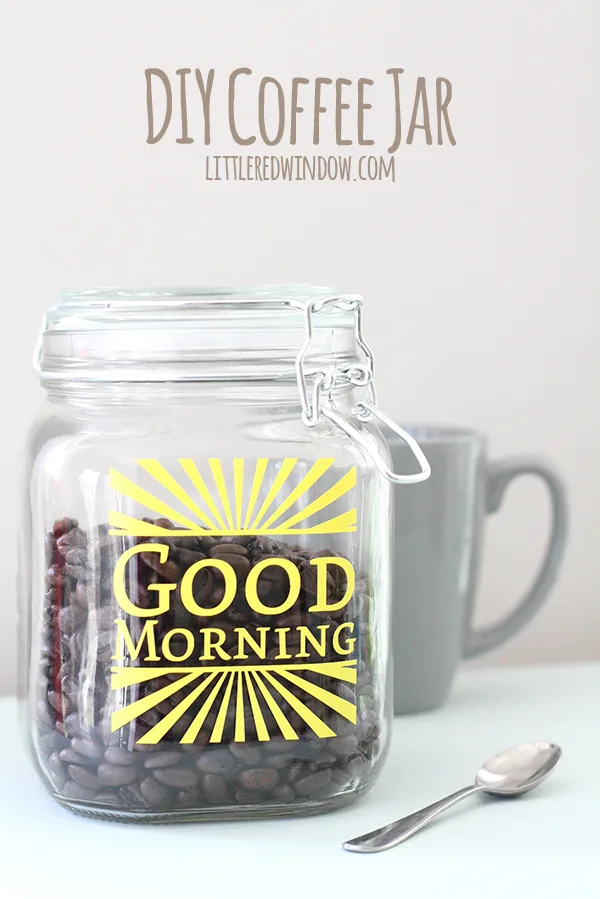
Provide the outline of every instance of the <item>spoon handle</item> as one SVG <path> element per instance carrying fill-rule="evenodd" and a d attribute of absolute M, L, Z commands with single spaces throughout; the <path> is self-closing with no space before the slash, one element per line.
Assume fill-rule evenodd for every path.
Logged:
<path fill-rule="evenodd" d="M 470 795 L 484 789 L 476 784 L 462 789 L 414 813 L 404 817 L 383 827 L 343 843 L 343 848 L 349 851 L 365 853 L 376 852 L 391 848 L 407 839 L 420 830 L 444 811 Z"/>

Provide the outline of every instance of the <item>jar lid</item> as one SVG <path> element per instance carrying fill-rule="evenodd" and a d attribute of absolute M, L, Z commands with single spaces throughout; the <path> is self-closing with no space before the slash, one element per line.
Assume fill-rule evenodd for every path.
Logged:
<path fill-rule="evenodd" d="M 294 364 L 305 334 L 307 303 L 336 296 L 336 301 L 314 309 L 312 317 L 313 335 L 305 359 L 308 370 L 338 361 L 349 364 L 358 357 L 355 328 L 356 297 L 344 297 L 331 288 L 306 285 L 287 286 L 150 289 L 101 288 L 62 292 L 58 304 L 45 313 L 34 364 L 42 380 L 149 381 L 218 380 L 237 378 L 269 379 L 294 376 Z"/>
<path fill-rule="evenodd" d="M 63 292 L 60 302 L 46 314 L 35 357 L 36 368 L 42 380 L 101 381 L 109 382 L 160 381 L 268 380 L 293 377 L 297 381 L 303 423 L 312 429 L 325 417 L 367 452 L 383 476 L 393 483 L 416 483 L 429 477 L 430 467 L 414 438 L 380 411 L 376 403 L 372 353 L 362 337 L 362 297 L 341 294 L 324 287 L 292 285 L 283 287 L 144 290 L 133 291 L 115 288 Z M 384 423 L 407 442 L 420 466 L 419 473 L 406 475 L 393 472 L 364 425 L 375 419 Z M 337 387 L 367 388 L 367 398 L 351 408 L 351 420 L 340 413 L 332 399 Z"/>

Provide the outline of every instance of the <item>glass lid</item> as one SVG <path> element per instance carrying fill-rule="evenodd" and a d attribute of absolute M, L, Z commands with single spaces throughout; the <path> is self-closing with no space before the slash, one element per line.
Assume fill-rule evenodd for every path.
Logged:
<path fill-rule="evenodd" d="M 307 365 L 322 366 L 322 362 L 350 361 L 356 357 L 356 310 L 361 298 L 340 294 L 333 288 L 308 285 L 245 287 L 129 289 L 116 287 L 63 291 L 57 304 L 45 314 L 34 362 L 42 380 L 57 379 L 118 380 L 207 380 L 236 377 L 268 378 L 294 376 L 294 361 L 305 337 L 307 304 L 312 308 L 312 336 L 306 357 Z"/>

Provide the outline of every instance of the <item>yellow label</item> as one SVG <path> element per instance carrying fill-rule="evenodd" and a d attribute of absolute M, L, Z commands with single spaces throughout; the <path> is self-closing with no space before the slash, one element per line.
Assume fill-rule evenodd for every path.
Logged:
<path fill-rule="evenodd" d="M 202 473 L 192 459 L 181 459 L 175 475 L 154 459 L 137 460 L 145 482 L 156 482 L 155 494 L 111 468 L 110 487 L 120 495 L 119 507 L 131 503 L 172 522 L 175 528 L 164 527 L 112 509 L 109 516 L 110 536 L 136 538 L 137 542 L 123 551 L 114 568 L 115 634 L 111 689 L 120 693 L 110 727 L 114 732 L 157 707 L 172 707 L 137 742 L 153 745 L 173 736 L 170 732 L 193 707 L 194 717 L 183 734 L 177 730 L 181 744 L 194 743 L 201 731 L 207 731 L 210 743 L 221 743 L 227 723 L 234 722 L 234 741 L 245 742 L 247 721 L 252 720 L 257 740 L 269 740 L 273 734 L 265 722 L 264 710 L 269 709 L 280 735 L 291 741 L 300 737 L 288 719 L 293 711 L 318 738 L 337 735 L 324 719 L 327 708 L 356 724 L 356 706 L 335 691 L 311 682 L 305 674 L 318 673 L 321 679 L 357 684 L 354 622 L 329 618 L 351 602 L 356 577 L 351 561 L 341 556 L 319 556 L 309 560 L 316 587 L 314 600 L 304 611 L 310 623 L 297 626 L 292 646 L 289 627 L 279 626 L 279 619 L 293 611 L 302 591 L 299 567 L 285 556 L 262 559 L 239 579 L 233 566 L 223 559 L 209 557 L 193 562 L 174 583 L 150 584 L 148 608 L 141 608 L 128 596 L 129 566 L 137 565 L 139 553 L 153 553 L 164 570 L 168 570 L 170 547 L 167 538 L 188 537 L 329 535 L 356 531 L 356 507 L 327 517 L 327 508 L 350 493 L 356 485 L 355 467 L 319 492 L 319 481 L 336 460 L 319 458 L 300 478 L 293 476 L 298 459 L 288 458 L 276 464 L 263 458 L 251 463 L 235 458 L 228 471 L 217 458 L 208 460 L 210 475 Z M 234 627 L 235 646 L 225 647 L 227 635 L 218 624 L 234 601 L 247 603 L 249 613 L 273 620 L 254 627 Z M 276 577 L 288 584 L 287 593 L 276 606 L 262 603 L 257 586 L 261 575 Z M 218 604 L 203 606 L 196 584 L 217 571 L 223 585 Z M 172 613 L 176 602 L 198 621 L 198 627 L 161 627 L 161 616 Z M 343 578 L 343 595 L 329 598 L 327 586 L 332 574 Z M 168 675 L 170 684 L 148 691 L 150 682 Z"/>

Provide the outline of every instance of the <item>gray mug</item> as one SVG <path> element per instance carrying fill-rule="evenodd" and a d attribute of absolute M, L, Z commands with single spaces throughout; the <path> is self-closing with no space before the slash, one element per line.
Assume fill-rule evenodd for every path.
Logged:
<path fill-rule="evenodd" d="M 516 634 L 534 615 L 546 599 L 556 579 L 565 552 L 568 518 L 566 492 L 563 482 L 550 463 L 538 457 L 518 457 L 497 461 L 487 461 L 485 436 L 474 431 L 421 425 L 405 427 L 421 446 L 432 468 L 429 480 L 395 492 L 395 544 L 392 624 L 394 675 L 394 709 L 395 715 L 428 710 L 442 705 L 447 697 L 458 662 L 491 650 Z M 519 605 L 499 623 L 480 630 L 472 628 L 472 619 L 482 551 L 485 515 L 498 512 L 508 483 L 525 474 L 540 477 L 548 489 L 553 513 L 549 542 L 535 581 Z M 385 432 L 396 471 L 411 472 L 414 466 L 410 451 L 400 438 Z"/>

